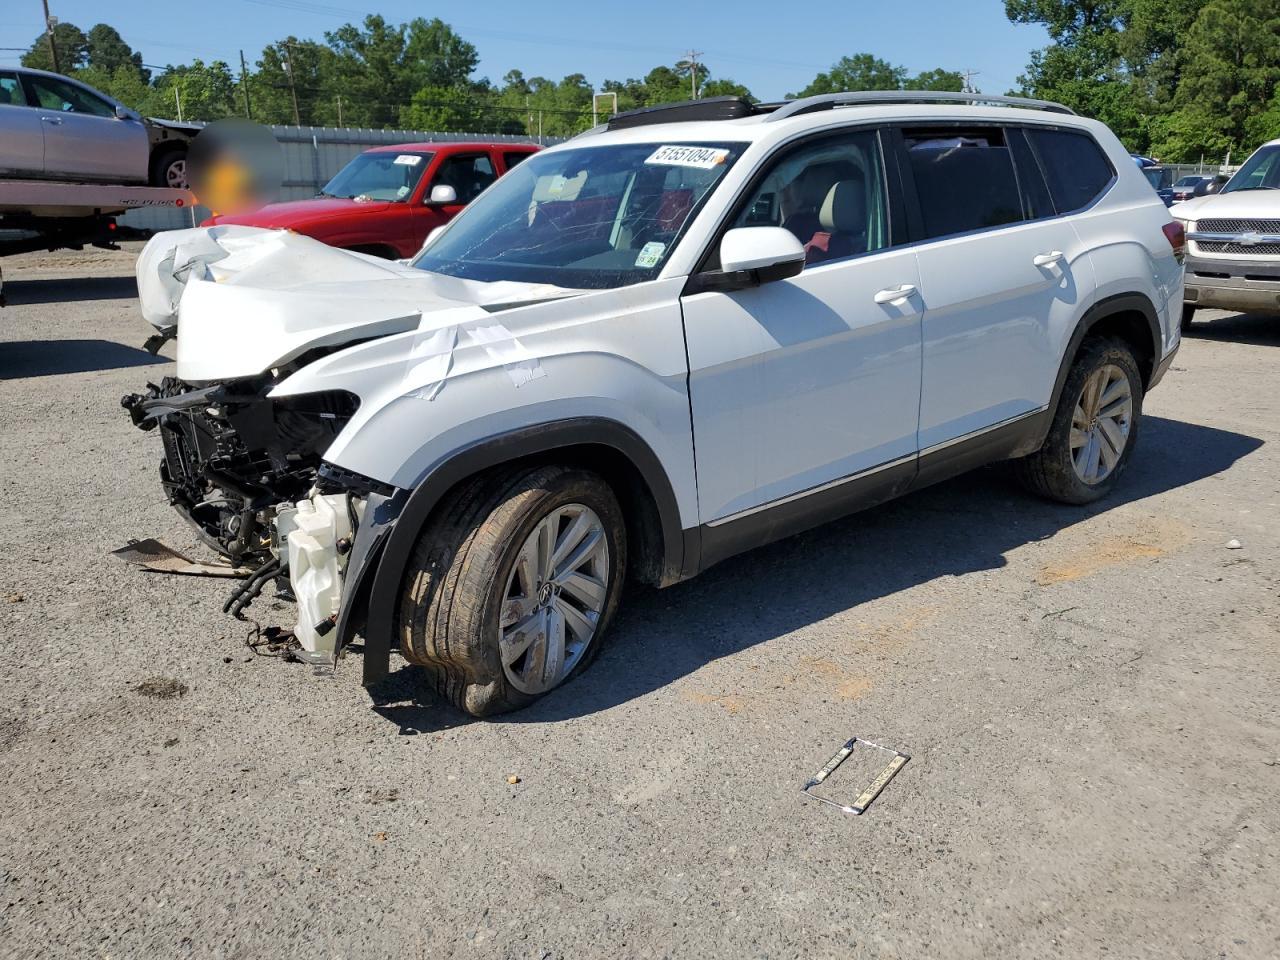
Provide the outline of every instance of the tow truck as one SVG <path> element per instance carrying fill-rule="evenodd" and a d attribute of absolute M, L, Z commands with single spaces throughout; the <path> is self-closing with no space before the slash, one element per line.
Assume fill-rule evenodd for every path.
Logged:
<path fill-rule="evenodd" d="M 80 249 L 89 246 L 118 250 L 117 240 L 143 238 L 145 234 L 117 224 L 115 217 L 132 209 L 151 208 L 190 208 L 196 201 L 189 191 L 181 189 L 55 181 L 0 179 L 0 257 L 41 250 Z M 0 307 L 4 306 L 3 273 L 0 269 Z"/>

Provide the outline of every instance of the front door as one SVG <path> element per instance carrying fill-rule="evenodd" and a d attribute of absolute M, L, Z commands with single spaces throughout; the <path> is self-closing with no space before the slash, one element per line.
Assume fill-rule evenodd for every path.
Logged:
<path fill-rule="evenodd" d="M 729 226 L 777 225 L 792 231 L 807 249 L 806 266 L 799 276 L 732 293 L 700 292 L 683 298 L 701 523 L 716 526 L 767 514 L 777 505 L 793 515 L 798 501 L 885 469 L 900 468 L 899 477 L 913 474 L 920 390 L 921 318 L 920 281 L 914 251 L 896 248 L 889 189 L 878 132 L 867 129 L 814 140 L 784 150 L 764 171 Z M 767 529 L 746 542 L 772 540 Z"/>
<path fill-rule="evenodd" d="M 438 163 L 424 192 L 424 205 L 413 221 L 415 247 L 420 247 L 432 229 L 448 222 L 497 178 L 492 157 L 487 152 L 446 155 Z M 437 185 L 447 185 L 454 188 L 456 199 L 453 203 L 437 204 L 430 202 L 431 192 Z"/>
<path fill-rule="evenodd" d="M 51 177 L 72 177 L 115 182 L 146 182 L 148 174 L 149 141 L 146 129 L 140 120 L 116 118 L 113 105 L 82 86 L 56 77 L 23 74 L 29 100 L 38 105 L 37 113 L 44 131 L 45 175 Z"/>
<path fill-rule="evenodd" d="M 38 112 L 28 106 L 25 94 L 16 73 L 9 71 L 0 71 L 0 145 L 0 175 L 15 175 L 21 177 L 40 177 L 44 170 L 44 144 L 42 124 Z"/>

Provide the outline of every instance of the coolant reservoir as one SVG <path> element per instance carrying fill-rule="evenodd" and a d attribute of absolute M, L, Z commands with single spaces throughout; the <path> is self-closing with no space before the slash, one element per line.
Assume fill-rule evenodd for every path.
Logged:
<path fill-rule="evenodd" d="M 305 651 L 332 658 L 337 632 L 328 629 L 323 635 L 316 628 L 339 613 L 342 590 L 342 566 L 346 563 L 337 550 L 337 541 L 351 538 L 353 532 L 348 511 L 346 495 L 318 495 L 296 503 L 296 509 L 279 528 L 280 539 L 286 539 L 290 582 L 297 601 L 299 619 L 294 632 Z"/>

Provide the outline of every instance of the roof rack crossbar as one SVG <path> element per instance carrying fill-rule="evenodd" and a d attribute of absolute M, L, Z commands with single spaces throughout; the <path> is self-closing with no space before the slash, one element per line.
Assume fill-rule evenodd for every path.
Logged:
<path fill-rule="evenodd" d="M 988 104 L 1026 108 L 1071 115 L 1076 113 L 1061 103 L 1029 98 L 973 93 L 921 91 L 857 91 L 819 95 L 788 101 L 781 103 L 765 118 L 765 122 L 771 122 L 799 115 L 842 106 L 907 103 L 961 103 Z"/>

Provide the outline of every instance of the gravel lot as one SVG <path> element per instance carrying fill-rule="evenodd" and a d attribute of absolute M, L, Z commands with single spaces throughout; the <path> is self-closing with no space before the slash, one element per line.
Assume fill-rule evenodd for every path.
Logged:
<path fill-rule="evenodd" d="M 157 487 L 158 437 L 134 430 L 117 399 L 170 369 L 136 348 L 145 337 L 131 273 L 133 250 L 10 258 L 3 265 L 9 304 L 0 321 L 0 649 L 0 955 L 7 957 L 533 957 L 1274 957 L 1280 954 L 1280 644 L 1280 393 L 1275 389 L 1280 320 L 1222 316 L 1197 330 L 1148 404 L 1140 447 L 1116 497 L 1089 510 L 1047 505 L 1018 492 L 1001 469 L 987 470 L 733 561 L 670 591 L 632 593 L 602 658 L 582 677 L 522 714 L 476 723 L 433 701 L 403 663 L 376 701 L 360 686 L 358 652 L 330 676 L 249 651 L 242 627 L 221 613 L 227 582 L 145 575 L 108 554 L 131 538 L 153 537 L 202 555 Z M 801 783 L 854 733 L 898 747 L 913 758 L 862 818 L 801 798 Z M 262 600 L 266 622 L 292 623 L 292 607 Z"/>

